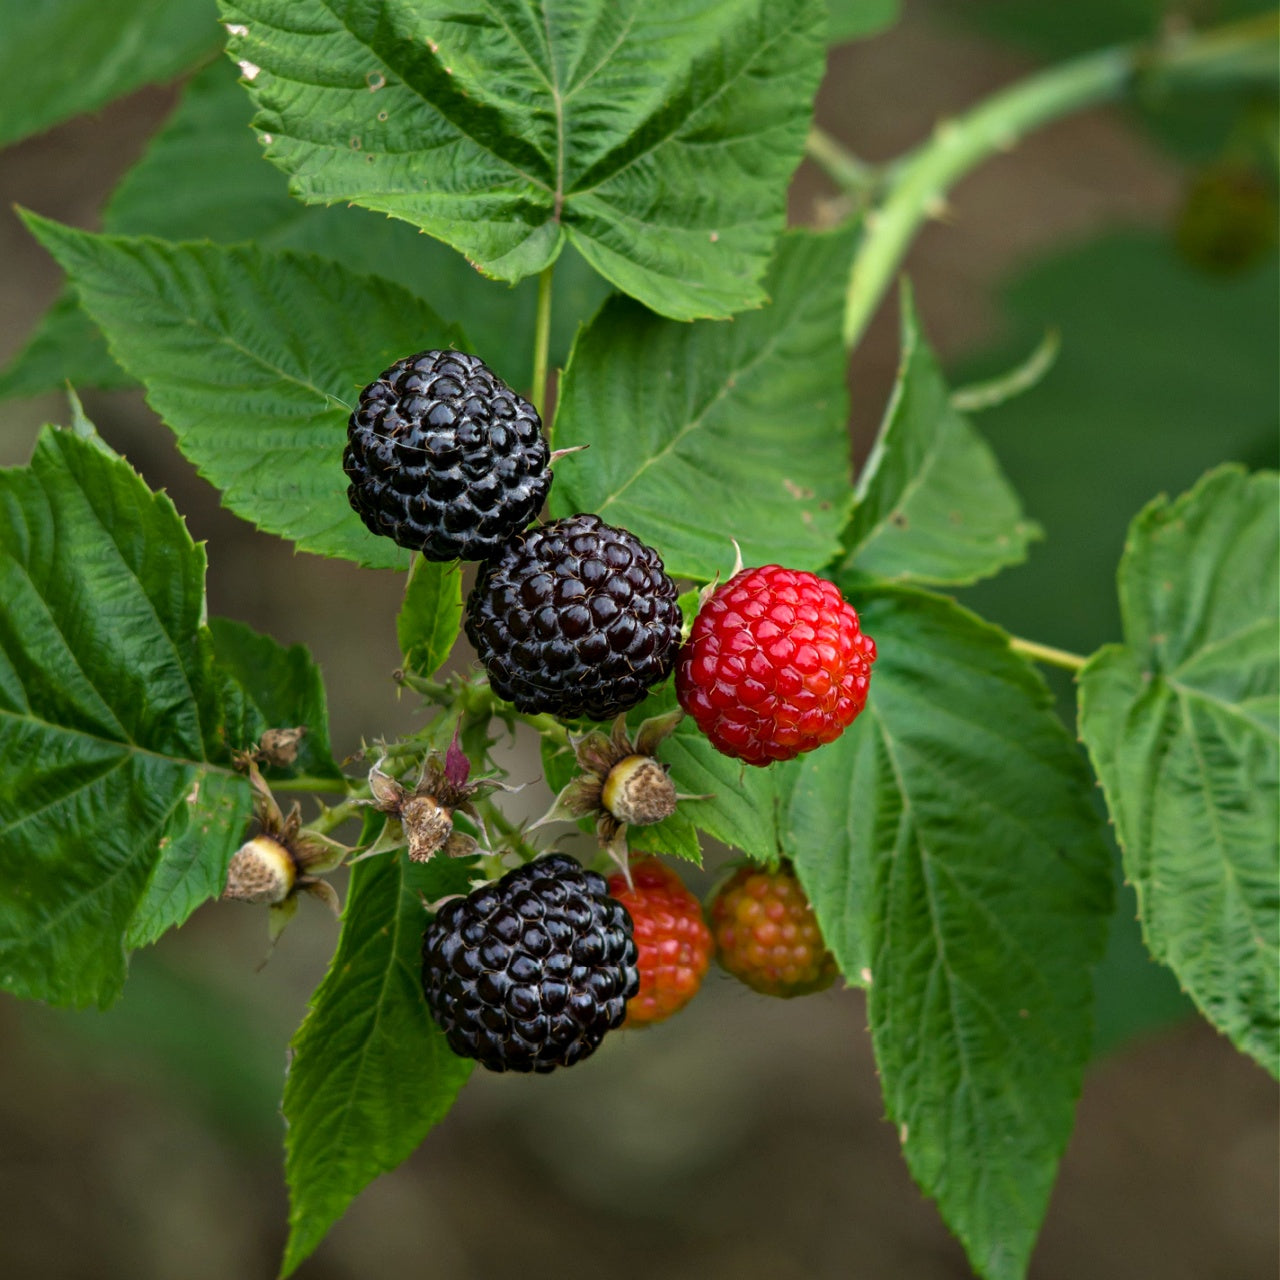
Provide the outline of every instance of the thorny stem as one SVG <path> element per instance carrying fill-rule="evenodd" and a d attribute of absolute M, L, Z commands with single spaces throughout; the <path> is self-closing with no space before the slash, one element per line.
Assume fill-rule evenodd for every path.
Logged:
<path fill-rule="evenodd" d="M 442 706 L 453 706 L 466 712 L 491 718 L 497 715 L 511 716 L 562 745 L 568 743 L 568 730 L 548 713 L 532 714 L 515 712 L 500 704 L 486 681 L 458 684 L 442 684 L 403 671 L 396 674 L 397 683 L 419 693 L 430 702 Z M 391 748 L 387 753 L 389 758 L 395 748 Z M 414 739 L 404 739 L 406 745 Z"/>
<path fill-rule="evenodd" d="M 352 798 L 330 808 L 325 808 L 320 815 L 305 826 L 305 830 L 327 836 L 348 820 L 359 815 L 364 807 L 360 798 Z"/>
<path fill-rule="evenodd" d="M 490 800 L 480 801 L 478 807 L 486 824 L 492 824 L 510 847 L 526 862 L 531 861 L 539 856 L 540 851 L 526 840 L 520 830 L 519 826 L 506 817 Z"/>
<path fill-rule="evenodd" d="M 1011 650 L 1033 661 L 1077 672 L 1086 665 L 1086 658 L 1071 652 L 1012 635 L 1009 639 L 1009 646 Z"/>
<path fill-rule="evenodd" d="M 545 420 L 547 413 L 547 391 L 554 262 L 543 270 L 539 276 L 534 340 L 533 377 L 531 394 L 533 404 Z"/>
<path fill-rule="evenodd" d="M 1032 75 L 985 100 L 964 115 L 940 123 L 930 140 L 895 166 L 882 204 L 866 216 L 866 231 L 853 263 L 847 291 L 843 335 L 846 347 L 852 349 L 863 334 L 924 220 L 944 210 L 946 192 L 966 173 L 993 154 L 1011 149 L 1027 132 L 1073 111 L 1114 100 L 1128 92 L 1185 83 L 1188 87 L 1275 76 L 1275 44 L 1280 17 L 1268 14 L 1199 34 L 1176 35 L 1148 44 L 1118 46 L 1092 53 Z M 856 195 L 865 191 L 865 166 L 840 151 L 836 166 L 847 169 Z"/>
<path fill-rule="evenodd" d="M 422 695 L 428 701 L 441 705 L 447 705 L 453 700 L 454 690 L 447 684 L 420 677 L 409 671 L 401 670 L 394 673 L 396 683 Z"/>

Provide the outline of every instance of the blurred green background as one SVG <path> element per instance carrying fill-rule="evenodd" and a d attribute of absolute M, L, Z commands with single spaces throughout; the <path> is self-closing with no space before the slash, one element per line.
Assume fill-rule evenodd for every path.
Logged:
<path fill-rule="evenodd" d="M 1046 535 L 1025 565 L 964 594 L 966 603 L 1023 635 L 1085 653 L 1119 635 L 1113 576 L 1129 518 L 1159 491 L 1180 492 L 1219 460 L 1276 466 L 1280 381 L 1275 196 L 1275 101 L 1234 94 L 1090 112 L 1052 126 L 962 182 L 945 218 L 927 227 L 907 262 L 927 332 L 961 385 L 1016 365 L 1052 325 L 1062 335 L 1061 357 L 1037 389 L 977 419 Z M 791 1003 L 768 1001 L 714 974 L 689 1014 L 653 1031 L 620 1035 L 574 1072 L 537 1080 L 477 1076 L 419 1153 L 361 1197 L 299 1276 L 573 1277 L 965 1277 L 964 1256 L 909 1180 L 881 1106 L 860 995 L 841 991 Z M 239 904 L 206 907 L 182 930 L 135 958 L 124 1000 L 109 1013 L 65 1014 L 0 998 L 0 1275 L 34 1280 L 271 1277 L 286 1223 L 278 1107 L 287 1044 L 336 940 L 336 924 L 307 902 L 265 969 L 265 919 Z M 1273 1083 L 1192 1015 L 1167 974 L 1147 960 L 1124 893 L 1099 981 L 1098 1052 L 1031 1274 L 1041 1280 L 1269 1280 L 1278 1272 L 1276 1103 Z M 135 392 L 86 393 L 87 412 L 155 487 L 166 487 L 210 551 L 210 609 L 313 648 L 327 676 L 337 751 L 418 723 L 392 687 L 398 579 L 301 556 L 223 512 Z M 1163 18 L 1217 21 L 1262 6 L 1210 0 L 1168 7 L 1154 0 L 1055 5 L 1038 0 L 916 0 L 886 34 L 833 51 L 819 122 L 867 160 L 885 160 L 926 136 L 937 120 L 1048 59 L 1149 31 Z M 8 212 L 14 202 L 77 225 L 96 226 L 103 200 L 177 99 L 177 86 L 148 89 L 0 153 L 0 365 L 10 359 L 61 286 L 57 272 Z M 866 455 L 898 358 L 895 305 L 888 303 L 851 363 L 855 453 Z M 59 396 L 0 404 L 0 465 L 23 463 L 41 422 L 66 418 Z M 791 197 L 796 220 L 830 217 L 833 191 L 807 164 Z M 517 782 L 537 776 L 527 743 L 510 758 Z M 531 815 L 547 806 L 536 785 L 520 797 Z M 1053 674 L 1069 721 L 1071 683 Z"/>

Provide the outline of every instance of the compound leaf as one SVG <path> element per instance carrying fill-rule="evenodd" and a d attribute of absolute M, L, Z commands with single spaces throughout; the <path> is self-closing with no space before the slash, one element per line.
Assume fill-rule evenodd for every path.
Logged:
<path fill-rule="evenodd" d="M 462 617 L 461 567 L 457 561 L 445 564 L 427 561 L 418 555 L 414 560 L 397 621 L 397 634 L 406 667 L 421 676 L 430 678 L 447 659 L 459 634 Z"/>
<path fill-rule="evenodd" d="M 1274 1075 L 1280 1075 L 1280 875 L 1277 777 L 1280 773 L 1280 617 L 1277 510 L 1280 503 L 1276 473 L 1247 474 L 1232 465 L 1210 473 L 1188 494 L 1151 503 L 1132 523 L 1118 578 L 1125 639 L 1096 653 L 1080 676 L 1080 725 L 1101 780 L 1123 852 L 1126 875 L 1135 885 L 1145 937 L 1153 956 L 1169 965 L 1208 1019 Z"/>
<path fill-rule="evenodd" d="M 1112 891 L 1110 859 L 1103 831 L 1089 801 L 1089 778 L 1083 760 L 1054 713 L 1048 689 L 1033 669 L 1010 651 L 1005 635 L 948 600 L 910 589 L 884 587 L 851 595 L 879 651 L 866 708 L 844 736 L 793 765 L 782 816 L 782 845 L 791 855 L 845 976 L 868 989 L 869 1018 L 889 1118 L 897 1125 L 910 1169 L 964 1245 L 976 1272 L 993 1280 L 1021 1277 L 1042 1220 L 1091 1048 L 1092 968 L 1103 952 Z"/>
<path fill-rule="evenodd" d="M 175 77 L 216 49 L 222 38 L 209 0 L 66 0 L 31 0 L 0 5 L 0 148 L 80 113 L 90 111 L 143 85 Z"/>
<path fill-rule="evenodd" d="M 462 345 L 462 338 L 421 301 L 389 281 L 354 274 L 329 260 L 248 246 L 225 247 L 83 233 L 28 214 L 26 223 L 70 276 L 87 310 L 107 335 L 113 356 L 146 386 L 149 403 L 174 430 L 181 450 L 222 493 L 226 506 L 266 531 L 291 539 L 302 549 L 378 567 L 405 567 L 409 555 L 389 540 L 371 535 L 349 506 L 341 463 L 347 417 L 359 390 L 395 360 L 422 348 Z"/>
<path fill-rule="evenodd" d="M 362 861 L 353 866 L 337 953 L 294 1040 L 282 1107 L 287 1121 L 286 1173 L 290 1191 L 290 1231 L 281 1273 L 288 1276 L 313 1251 L 353 1199 L 374 1177 L 401 1164 L 449 1109 L 469 1074 L 471 1062 L 453 1055 L 427 1010 L 421 984 L 422 940 L 427 918 L 404 859 L 393 853 Z M 444 864 L 457 871 L 459 883 L 435 892 L 466 892 L 468 868 Z"/>
<path fill-rule="evenodd" d="M 133 470 L 98 440 L 48 428 L 40 435 L 30 466 L 0 472 L 0 787 L 0 988 L 62 1005 L 110 1004 L 125 978 L 126 949 L 152 940 L 221 889 L 228 861 L 246 826 L 251 802 L 247 782 L 230 772 L 222 703 L 223 683 L 204 624 L 204 558 L 166 495 L 151 493 Z"/>
<path fill-rule="evenodd" d="M 220 59 L 190 80 L 179 104 L 139 162 L 124 176 L 103 213 L 103 229 L 112 234 L 153 235 L 170 240 L 255 241 L 261 248 L 298 250 L 337 260 L 350 270 L 387 276 L 433 304 L 470 337 L 492 368 L 515 388 L 529 385 L 532 341 L 512 341 L 512 335 L 533 332 L 537 287 L 533 281 L 514 287 L 479 276 L 461 255 L 403 222 L 353 206 L 306 206 L 289 197 L 285 176 L 262 159 L 261 148 L 249 126 L 254 109 L 227 60 Z M 111 360 L 103 340 L 70 292 L 53 305 L 27 346 L 0 375 L 0 396 L 37 394 L 72 380 L 77 386 L 114 387 L 133 383 Z M 580 317 L 595 311 L 608 285 L 572 250 L 556 264 L 550 359 L 563 365 Z"/>
<path fill-rule="evenodd" d="M 988 444 L 951 404 L 951 393 L 922 334 L 909 290 L 903 289 L 902 356 L 895 389 L 875 446 L 859 477 L 852 520 L 846 535 L 845 567 L 876 578 L 929 584 L 966 585 L 1025 559 L 1028 545 L 1040 532 L 1022 513 L 1021 505 Z"/>
<path fill-rule="evenodd" d="M 850 497 L 845 353 L 838 335 L 843 279 L 852 249 L 852 232 L 792 233 L 783 238 L 768 283 L 772 305 L 726 323 L 683 325 L 656 316 L 631 300 L 614 297 L 580 336 L 563 379 L 555 430 L 556 446 L 591 445 L 560 463 L 549 501 L 554 515 L 593 511 L 660 548 L 672 576 L 706 581 L 730 568 L 735 538 L 747 564 L 777 563 L 818 570 L 835 556 Z"/>
<path fill-rule="evenodd" d="M 799 162 L 824 61 L 827 12 L 822 0 L 573 0 L 471 0 L 388 6 L 345 0 L 222 0 L 231 53 L 245 72 L 268 158 L 290 175 L 293 192 L 309 203 L 353 202 L 410 222 L 457 248 L 489 275 L 512 281 L 543 271 L 569 242 L 606 278 L 653 309 L 679 319 L 727 315 L 765 300 L 759 282 L 784 221 L 787 180 Z"/>

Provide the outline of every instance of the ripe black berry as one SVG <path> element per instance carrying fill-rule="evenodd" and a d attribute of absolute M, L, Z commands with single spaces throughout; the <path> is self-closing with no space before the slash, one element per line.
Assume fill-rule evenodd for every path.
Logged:
<path fill-rule="evenodd" d="M 350 480 L 348 500 L 370 530 L 435 561 L 488 558 L 538 514 L 550 486 L 549 454 L 537 411 L 502 382 L 478 358 L 456 351 L 428 351 L 397 361 L 361 392 L 356 409 L 350 416 L 343 468 Z"/>
<path fill-rule="evenodd" d="M 549 854 L 507 873 L 500 880 L 446 903 L 425 932 L 423 982 L 428 1008 L 457 1055 L 474 1058 L 492 1071 L 545 1072 L 580 1061 L 596 1050 L 606 1033 L 622 1024 L 627 1002 L 639 989 L 637 954 L 630 915 L 609 893 L 605 879 L 562 854 Z"/>
<path fill-rule="evenodd" d="M 483 566 L 467 603 L 466 632 L 488 673 L 493 689 L 523 712 L 546 712 L 566 718 L 608 719 L 641 702 L 650 687 L 670 675 L 680 643 L 681 621 L 675 584 L 664 570 L 660 555 L 626 530 L 609 526 L 592 514 L 579 514 L 517 535 L 500 555 Z"/>

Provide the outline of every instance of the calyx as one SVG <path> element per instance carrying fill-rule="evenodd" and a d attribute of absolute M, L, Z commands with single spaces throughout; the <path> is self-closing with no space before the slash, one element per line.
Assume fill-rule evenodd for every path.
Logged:
<path fill-rule="evenodd" d="M 680 799 L 706 798 L 679 795 L 668 775 L 668 768 L 653 755 L 659 745 L 675 728 L 684 714 L 679 709 L 644 721 L 633 740 L 628 733 L 624 715 L 617 718 L 610 734 L 596 730 L 573 742 L 577 764 L 582 771 L 563 788 L 550 811 L 537 824 L 574 820 L 595 814 L 598 841 L 620 865 L 626 865 L 626 827 L 652 825 L 672 816 Z"/>

